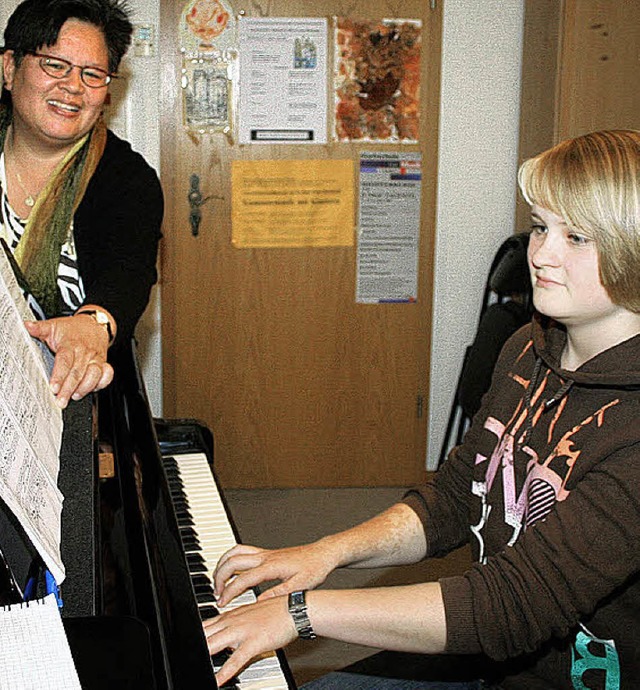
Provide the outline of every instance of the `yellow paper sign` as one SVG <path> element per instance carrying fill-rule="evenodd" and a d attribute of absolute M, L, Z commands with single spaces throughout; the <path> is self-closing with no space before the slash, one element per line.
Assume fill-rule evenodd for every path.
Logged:
<path fill-rule="evenodd" d="M 234 246 L 241 248 L 254 247 L 301 247 L 350 246 L 354 244 L 354 166 L 352 160 L 235 160 L 232 167 L 232 239 Z"/>

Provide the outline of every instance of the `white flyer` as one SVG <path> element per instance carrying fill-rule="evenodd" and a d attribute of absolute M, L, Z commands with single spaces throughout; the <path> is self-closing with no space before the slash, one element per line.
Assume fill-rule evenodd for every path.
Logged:
<path fill-rule="evenodd" d="M 421 203 L 421 153 L 365 152 L 360 155 L 360 180 L 356 302 L 361 303 L 411 303 L 417 301 L 418 267 Z"/>
<path fill-rule="evenodd" d="M 327 20 L 323 18 L 265 18 L 241 17 L 239 21 L 239 70 L 240 76 L 238 116 L 238 139 L 241 144 L 266 143 L 323 144 L 327 141 Z"/>

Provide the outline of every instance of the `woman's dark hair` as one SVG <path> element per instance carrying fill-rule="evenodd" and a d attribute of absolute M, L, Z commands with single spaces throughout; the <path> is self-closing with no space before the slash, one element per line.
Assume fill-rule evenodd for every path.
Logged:
<path fill-rule="evenodd" d="M 13 50 L 17 66 L 26 54 L 39 51 L 43 46 L 51 46 L 57 42 L 61 27 L 68 19 L 76 19 L 94 25 L 102 31 L 108 50 L 109 68 L 110 72 L 116 72 L 122 58 L 130 45 L 133 28 L 128 16 L 129 10 L 124 0 L 24 0 L 16 9 L 8 20 L 4 33 L 4 50 Z"/>

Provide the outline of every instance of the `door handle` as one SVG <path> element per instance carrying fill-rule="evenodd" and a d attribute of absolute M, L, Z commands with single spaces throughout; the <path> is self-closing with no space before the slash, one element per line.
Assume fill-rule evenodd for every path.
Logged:
<path fill-rule="evenodd" d="M 194 173 L 190 175 L 190 188 L 188 193 L 188 197 L 190 209 L 189 217 L 191 228 L 191 232 L 194 237 L 199 235 L 199 229 L 202 217 L 201 208 L 212 196 L 203 197 L 200 188 L 200 179 L 198 175 Z"/>

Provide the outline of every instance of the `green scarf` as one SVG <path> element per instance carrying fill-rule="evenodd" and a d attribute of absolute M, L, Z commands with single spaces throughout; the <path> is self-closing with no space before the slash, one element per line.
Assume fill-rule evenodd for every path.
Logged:
<path fill-rule="evenodd" d="M 54 316 L 60 312 L 60 299 L 57 284 L 58 269 L 62 247 L 68 241 L 74 214 L 83 198 L 85 191 L 103 153 L 106 142 L 106 127 L 101 117 L 88 135 L 75 144 L 52 174 L 31 212 L 21 239 L 13 254 L 34 296 L 48 317 Z M 10 108 L 0 105 L 0 152 L 4 149 L 7 131 L 12 119 L 12 112 Z"/>

